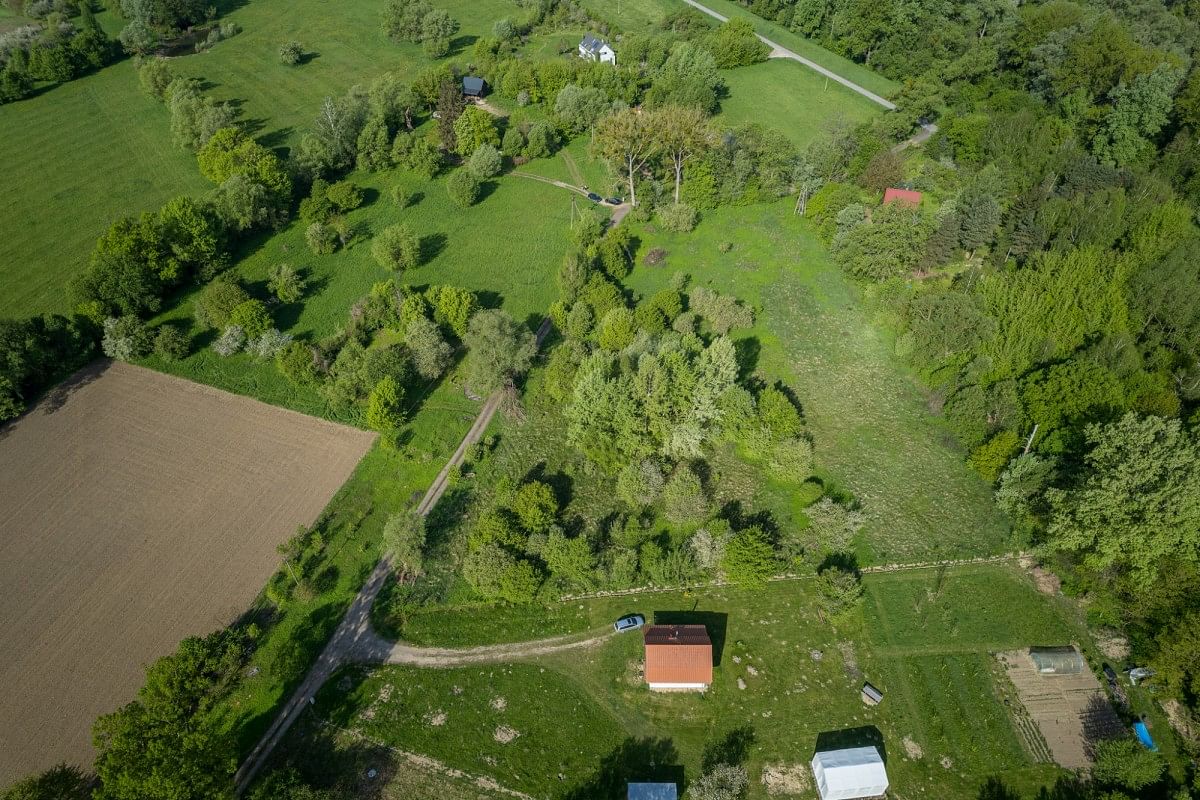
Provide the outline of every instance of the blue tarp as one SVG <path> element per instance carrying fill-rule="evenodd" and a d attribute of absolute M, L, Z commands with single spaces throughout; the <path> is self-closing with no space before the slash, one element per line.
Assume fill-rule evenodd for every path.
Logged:
<path fill-rule="evenodd" d="M 1158 750 L 1151 737 L 1147 727 L 1144 722 L 1139 721 L 1134 724 L 1134 731 L 1139 741 L 1149 750 L 1156 753 Z"/>

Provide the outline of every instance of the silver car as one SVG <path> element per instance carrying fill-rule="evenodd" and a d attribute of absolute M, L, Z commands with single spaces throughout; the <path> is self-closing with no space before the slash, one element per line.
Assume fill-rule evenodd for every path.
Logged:
<path fill-rule="evenodd" d="M 638 614 L 631 614 L 619 618 L 614 624 L 614 631 L 619 633 L 640 628 L 645 624 L 645 620 L 643 616 Z"/>

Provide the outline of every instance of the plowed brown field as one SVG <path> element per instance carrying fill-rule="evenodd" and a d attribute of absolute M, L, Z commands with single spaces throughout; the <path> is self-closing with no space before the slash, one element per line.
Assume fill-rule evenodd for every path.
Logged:
<path fill-rule="evenodd" d="M 173 650 L 182 637 L 213 631 L 246 610 L 279 562 L 275 547 L 301 524 L 311 524 L 371 445 L 373 434 L 319 420 L 130 365 L 102 363 L 83 370 L 25 416 L 0 429 L 0 788 L 22 775 L 63 761 L 91 765 L 90 725 L 95 717 L 131 701 L 142 682 L 144 665 Z"/>

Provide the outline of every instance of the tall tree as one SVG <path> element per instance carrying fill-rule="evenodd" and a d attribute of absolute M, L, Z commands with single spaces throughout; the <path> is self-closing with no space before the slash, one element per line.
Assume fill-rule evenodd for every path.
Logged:
<path fill-rule="evenodd" d="M 602 119 L 597 123 L 595 146 L 601 157 L 619 166 L 626 173 L 631 205 L 637 205 L 635 184 L 638 172 L 659 152 L 661 146 L 656 115 L 626 108 Z"/>
<path fill-rule="evenodd" d="M 1167 559 L 1193 564 L 1200 563 L 1200 447 L 1194 434 L 1184 429 L 1179 421 L 1154 417 L 1140 418 L 1131 413 L 1111 424 L 1088 426 L 1085 436 L 1090 447 L 1085 459 L 1088 474 L 1073 488 L 1047 492 L 1054 514 L 1048 530 L 1050 548 L 1080 555 L 1085 565 L 1096 572 L 1113 570 L 1128 574 L 1137 587 L 1153 587 Z"/>
<path fill-rule="evenodd" d="M 664 107 L 655 113 L 658 134 L 661 146 L 671 162 L 675 178 L 674 199 L 676 203 L 680 202 L 680 191 L 686 162 L 713 146 L 716 138 L 710 128 L 706 114 L 701 109 L 694 107 L 673 105 Z"/>

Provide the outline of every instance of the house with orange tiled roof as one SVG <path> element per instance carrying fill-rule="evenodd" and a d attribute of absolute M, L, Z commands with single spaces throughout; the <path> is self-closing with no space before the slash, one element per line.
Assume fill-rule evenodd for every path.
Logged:
<path fill-rule="evenodd" d="M 711 641 L 704 625 L 689 624 L 685 625 L 651 625 L 644 630 L 645 661 L 645 679 L 649 688 L 655 691 L 705 691 L 712 683 L 713 656 Z"/>
<path fill-rule="evenodd" d="M 885 190 L 882 202 L 883 206 L 893 202 L 899 202 L 905 205 L 916 207 L 920 205 L 922 198 L 922 193 L 917 191 L 892 187 Z"/>

